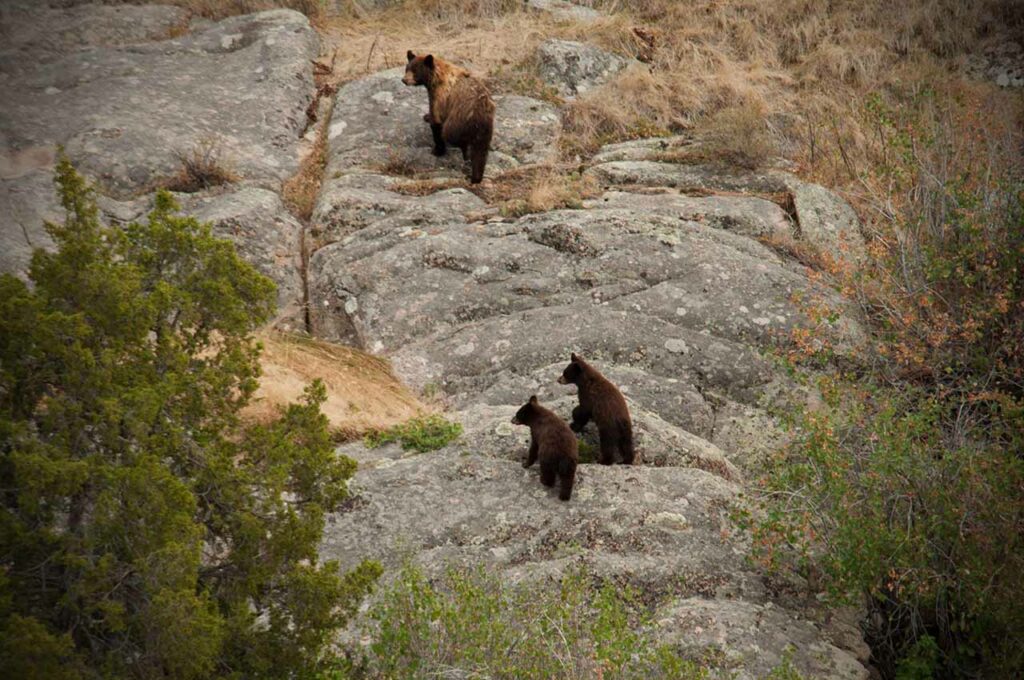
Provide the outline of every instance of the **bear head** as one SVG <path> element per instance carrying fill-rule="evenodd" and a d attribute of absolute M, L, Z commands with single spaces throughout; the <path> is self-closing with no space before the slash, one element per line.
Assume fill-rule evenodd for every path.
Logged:
<path fill-rule="evenodd" d="M 412 86 L 427 85 L 432 79 L 435 64 L 433 55 L 418 56 L 410 50 L 407 53 L 407 66 L 402 81 L 406 86 Z"/>
<path fill-rule="evenodd" d="M 519 409 L 511 421 L 513 424 L 524 425 L 528 425 L 532 423 L 538 414 L 539 403 L 536 395 L 532 395 L 526 404 Z"/>
<path fill-rule="evenodd" d="M 587 366 L 586 362 L 581 357 L 572 352 L 570 363 L 564 370 L 557 382 L 560 384 L 579 384 L 582 377 Z"/>

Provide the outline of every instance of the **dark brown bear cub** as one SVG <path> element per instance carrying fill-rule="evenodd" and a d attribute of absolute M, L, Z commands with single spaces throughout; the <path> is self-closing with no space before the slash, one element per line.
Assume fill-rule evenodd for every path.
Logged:
<path fill-rule="evenodd" d="M 575 435 L 561 418 L 551 411 L 539 405 L 535 394 L 521 407 L 513 418 L 511 423 L 529 426 L 531 433 L 531 443 L 524 467 L 528 468 L 539 459 L 541 482 L 546 486 L 554 486 L 557 476 L 560 480 L 560 489 L 559 498 L 567 502 L 571 496 L 578 459 L 578 445 Z"/>
<path fill-rule="evenodd" d="M 562 384 L 575 384 L 578 388 L 579 406 L 573 409 L 571 429 L 579 433 L 592 418 L 597 424 L 600 442 L 600 463 L 606 465 L 614 464 L 618 452 L 623 464 L 632 464 L 634 460 L 631 419 L 626 402 L 620 391 L 595 368 L 574 353 L 558 382 Z"/>
<path fill-rule="evenodd" d="M 424 119 L 430 124 L 433 136 L 435 155 L 440 156 L 446 154 L 446 144 L 457 147 L 462 151 L 463 159 L 469 159 L 471 164 L 471 183 L 476 184 L 482 181 L 493 131 L 495 105 L 485 84 L 466 70 L 430 55 L 418 56 L 409 50 L 407 54 L 408 62 L 402 83 L 410 86 L 425 85 L 428 91 L 429 112 Z"/>

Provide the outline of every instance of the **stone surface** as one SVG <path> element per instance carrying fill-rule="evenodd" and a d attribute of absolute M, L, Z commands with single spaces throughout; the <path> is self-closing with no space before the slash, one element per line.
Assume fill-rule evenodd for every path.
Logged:
<path fill-rule="evenodd" d="M 65 216 L 54 189 L 52 172 L 48 166 L 13 176 L 4 175 L 0 181 L 0 272 L 13 273 L 24 276 L 34 248 L 51 248 L 53 243 L 43 226 L 44 221 L 58 222 Z"/>
<path fill-rule="evenodd" d="M 686 191 L 729 191 L 749 193 L 788 193 L 795 178 L 785 173 L 771 170 L 760 172 L 740 171 L 731 167 L 708 164 L 688 164 L 651 161 L 612 161 L 593 166 L 585 172 L 603 186 L 627 185 L 675 188 Z"/>
<path fill-rule="evenodd" d="M 990 39 L 987 47 L 979 53 L 968 55 L 965 61 L 965 69 L 968 75 L 978 79 L 987 80 L 1002 88 L 1019 88 L 1024 87 L 1024 49 L 1019 42 L 1019 35 L 1016 39 L 1008 39 L 1005 35 L 1002 39 L 996 38 Z"/>
<path fill-rule="evenodd" d="M 604 83 L 629 64 L 628 60 L 591 45 L 573 41 L 549 39 L 539 45 L 536 53 L 538 71 L 542 80 L 553 87 L 565 98 L 571 99 Z"/>
<path fill-rule="evenodd" d="M 527 6 L 539 11 L 545 12 L 560 20 L 586 23 L 591 22 L 603 16 L 600 12 L 592 8 L 567 0 L 526 0 Z"/>
<path fill-rule="evenodd" d="M 614 191 L 607 191 L 599 198 L 584 202 L 584 208 L 593 209 L 614 208 L 648 212 L 676 217 L 682 220 L 699 222 L 718 228 L 749 236 L 792 236 L 794 229 L 793 222 L 786 212 L 776 204 L 761 198 L 738 196 L 715 196 L 695 197 L 672 192 L 653 194 L 642 194 Z"/>
<path fill-rule="evenodd" d="M 757 680 L 768 677 L 772 670 L 782 665 L 790 648 L 792 662 L 807 678 L 827 678 L 831 680 L 859 680 L 869 677 L 867 671 L 854 654 L 840 649 L 821 637 L 821 631 L 812 622 L 795 620 L 785 611 L 771 605 L 718 597 L 714 598 L 687 597 L 656 613 L 657 625 L 665 640 L 694 655 L 707 654 L 711 648 L 720 652 L 724 666 L 735 669 L 735 680 Z"/>
<path fill-rule="evenodd" d="M 215 235 L 232 240 L 240 256 L 277 284 L 278 310 L 276 325 L 283 330 L 305 330 L 301 251 L 302 225 L 287 211 L 278 195 L 271 191 L 254 187 L 245 187 L 213 195 L 177 195 L 184 212 L 213 225 Z"/>
<path fill-rule="evenodd" d="M 422 122 L 426 95 L 399 85 L 397 70 L 350 83 L 340 94 L 331 127 L 329 176 L 317 205 L 315 251 L 310 259 L 308 285 L 314 333 L 388 355 L 402 380 L 443 400 L 465 433 L 442 451 L 414 456 L 394 445 L 368 450 L 356 442 L 340 449 L 360 461 L 350 508 L 331 517 L 323 552 L 347 564 L 373 556 L 392 566 L 409 557 L 435 575 L 452 563 L 491 565 L 511 581 L 555 577 L 577 562 L 636 586 L 662 608 L 660 635 L 699 657 L 706 651 L 739 677 L 761 677 L 795 643 L 794 663 L 811 677 L 868 677 L 856 654 L 840 650 L 820 626 L 813 595 L 786 603 L 746 559 L 747 547 L 727 518 L 747 472 L 756 474 L 784 436 L 768 410 L 812 400 L 813 394 L 790 381 L 767 354 L 804 319 L 796 298 L 813 293 L 843 308 L 842 300 L 808 280 L 804 268 L 757 241 L 765 236 L 791 237 L 799 233 L 789 213 L 763 195 L 785 200 L 801 182 L 777 169 L 760 173 L 658 162 L 658 155 L 693 142 L 685 138 L 636 141 L 604 149 L 587 173 L 611 189 L 576 210 L 556 210 L 515 218 L 496 217 L 473 194 L 454 188 L 414 197 L 403 193 L 408 180 L 398 176 L 460 177 L 460 167 L 429 156 L 430 134 Z M 632 411 L 638 466 L 580 465 L 574 499 L 565 505 L 538 483 L 536 472 L 519 467 L 529 443 L 528 431 L 509 422 L 516 409 L 533 393 L 565 419 L 576 404 L 575 388 L 555 384 L 571 350 L 583 353 L 620 387 Z M 548 125 L 546 106 L 521 97 L 506 99 L 498 150 L 512 164 L 541 162 L 558 129 Z M 859 328 L 852 314 L 833 330 L 838 344 L 859 342 Z M 676 629 L 698 616 L 714 634 L 682 640 Z M 582 435 L 584 460 L 600 445 L 592 425 Z M 857 648 L 857 637 L 845 635 L 844 647 Z"/>
<path fill-rule="evenodd" d="M 0 84 L 7 95 L 0 102 L 0 246 L 0 269 L 24 275 L 33 247 L 53 247 L 43 228 L 43 221 L 64 219 L 51 179 L 58 144 L 63 144 L 75 165 L 96 185 L 102 218 L 116 225 L 143 218 L 152 205 L 150 192 L 155 184 L 178 170 L 177 152 L 186 153 L 199 143 L 215 139 L 223 163 L 239 175 L 239 182 L 199 194 L 176 196 L 184 212 L 213 223 L 214 232 L 234 241 L 241 255 L 278 284 L 279 327 L 305 329 L 302 271 L 302 226 L 287 210 L 274 190 L 299 167 L 299 134 L 305 125 L 305 108 L 314 89 L 309 60 L 318 53 L 318 38 L 303 14 L 282 10 L 235 17 L 216 23 L 208 21 L 186 34 L 188 13 L 177 7 L 83 4 L 49 9 L 44 3 L 10 2 L 0 9 L 4 42 L 0 44 Z"/>
<path fill-rule="evenodd" d="M 140 6 L 130 4 L 112 5 L 94 4 L 74 6 L 62 9 L 48 7 L 38 0 L 5 0 L 0 9 L 0 72 L 9 73 L 9 69 L 30 70 L 31 63 L 19 57 L 30 53 L 44 62 L 59 58 L 66 52 L 82 48 L 116 47 L 170 38 L 172 32 L 184 28 L 189 18 L 186 9 L 158 4 Z"/>
<path fill-rule="evenodd" d="M 793 203 L 801 238 L 828 250 L 837 255 L 855 257 L 862 254 L 864 245 L 860 230 L 860 224 L 855 212 L 843 199 L 833 192 L 821 186 L 807 183 L 799 183 L 792 190 Z"/>
<path fill-rule="evenodd" d="M 430 154 L 433 147 L 430 128 L 422 119 L 429 109 L 426 88 L 406 86 L 402 82 L 403 68 L 387 70 L 350 83 L 340 89 L 329 129 L 330 151 L 326 177 L 358 171 L 427 176 L 462 177 L 463 159 L 456 148 L 440 159 Z M 560 129 L 560 119 L 557 112 L 550 104 L 515 95 L 496 96 L 495 130 L 485 176 L 524 163 L 534 163 L 551 157 L 554 151 L 554 142 Z"/>
<path fill-rule="evenodd" d="M 0 112 L 0 133 L 8 153 L 63 143 L 73 161 L 109 194 L 123 197 L 142 192 L 179 169 L 178 153 L 187 153 L 206 139 L 220 146 L 222 163 L 246 180 L 275 186 L 294 173 L 298 165 L 297 140 L 306 123 L 305 110 L 314 89 L 309 61 L 317 55 L 319 41 L 304 15 L 286 9 L 230 18 L 179 38 L 135 45 L 69 50 L 42 64 L 32 43 L 4 54 L 0 76 L 7 93 Z"/>

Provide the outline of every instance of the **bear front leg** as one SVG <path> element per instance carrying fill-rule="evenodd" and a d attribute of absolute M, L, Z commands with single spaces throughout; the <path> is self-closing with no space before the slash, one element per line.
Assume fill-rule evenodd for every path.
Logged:
<path fill-rule="evenodd" d="M 569 427 L 574 431 L 578 433 L 583 431 L 583 429 L 590 419 L 590 412 L 581 406 L 576 406 L 572 412 L 572 422 Z"/>
<path fill-rule="evenodd" d="M 548 487 L 553 487 L 556 481 L 557 465 L 554 461 L 541 461 L 541 472 L 540 476 L 542 484 Z"/>
<path fill-rule="evenodd" d="M 442 125 L 431 122 L 431 128 L 434 144 L 434 148 L 432 151 L 433 155 L 438 156 L 443 156 L 446 152 L 446 145 L 442 133 Z"/>
<path fill-rule="evenodd" d="M 538 455 L 538 444 L 536 440 L 531 437 L 531 444 L 529 449 L 527 458 L 523 465 L 524 468 L 528 468 L 532 466 L 537 459 Z"/>

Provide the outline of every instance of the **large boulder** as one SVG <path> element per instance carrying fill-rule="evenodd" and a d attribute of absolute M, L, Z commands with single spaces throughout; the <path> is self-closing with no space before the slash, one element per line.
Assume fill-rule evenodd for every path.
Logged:
<path fill-rule="evenodd" d="M 453 564 L 487 564 L 512 581 L 556 577 L 576 564 L 641 589 L 658 607 L 656 635 L 692 656 L 722 660 L 720 668 L 743 678 L 761 677 L 796 645 L 792 663 L 811 677 L 867 678 L 856 635 L 836 635 L 823 623 L 808 585 L 806 600 L 778 596 L 764 575 L 745 559 L 749 547 L 729 519 L 748 472 L 755 473 L 784 437 L 770 410 L 813 399 L 809 390 L 793 383 L 771 358 L 771 351 L 806 319 L 799 300 L 813 297 L 847 309 L 838 295 L 807 278 L 804 268 L 759 241 L 801 235 L 786 202 L 798 179 L 777 169 L 754 173 L 715 166 L 660 162 L 659 156 L 691 142 L 683 138 L 634 142 L 608 149 L 587 175 L 609 189 L 577 210 L 558 209 L 517 218 L 499 217 L 472 194 L 444 183 L 410 182 L 394 175 L 459 179 L 459 164 L 431 157 L 423 91 L 403 87 L 397 70 L 350 83 L 341 93 L 331 122 L 328 176 L 316 210 L 308 286 L 313 333 L 389 356 L 399 377 L 447 404 L 465 434 L 440 452 L 412 456 L 395 444 L 371 450 L 356 442 L 340 449 L 360 462 L 349 507 L 330 517 L 322 552 L 348 566 L 370 556 L 393 566 L 409 558 L 434 575 Z M 620 387 L 632 412 L 638 465 L 606 467 L 589 463 L 599 443 L 592 426 L 582 434 L 583 458 L 573 499 L 565 504 L 519 466 L 529 443 L 529 433 L 509 420 L 532 393 L 565 419 L 576 404 L 575 388 L 555 384 L 571 350 L 583 353 Z M 521 97 L 499 103 L 498 169 L 542 160 L 556 133 L 546 106 Z M 848 313 L 834 328 L 820 331 L 839 344 L 859 342 L 859 327 Z M 682 640 L 682 626 L 695 634 Z"/>
<path fill-rule="evenodd" d="M 604 83 L 629 64 L 628 60 L 589 44 L 565 40 L 549 39 L 539 45 L 536 52 L 537 68 L 542 80 L 553 87 L 565 98 L 572 99 Z"/>
<path fill-rule="evenodd" d="M 242 179 L 275 187 L 298 169 L 298 138 L 306 124 L 305 112 L 314 91 L 309 61 L 318 54 L 318 38 L 303 14 L 285 9 L 229 18 L 178 38 L 126 46 L 71 49 L 42 64 L 33 42 L 4 52 L 1 59 L 7 94 L 0 112 L 1 128 L 8 152 L 63 144 L 74 162 L 108 193 L 122 198 L 148 190 L 180 169 L 179 154 L 187 154 L 205 141 L 219 146 L 220 161 Z"/>
<path fill-rule="evenodd" d="M 318 52 L 318 38 L 303 14 L 285 10 L 264 12 L 205 24 L 188 33 L 187 12 L 171 6 L 81 5 L 50 9 L 44 3 L 12 2 L 1 10 L 5 40 L 0 47 L 0 79 L 6 95 L 0 103 L 0 246 L 0 269 L 24 275 L 33 247 L 52 247 L 42 223 L 64 218 L 51 179 L 58 145 L 63 145 L 74 164 L 96 185 L 102 218 L 116 224 L 143 218 L 152 205 L 150 192 L 181 169 L 181 156 L 204 144 L 214 145 L 218 162 L 237 177 L 238 182 L 209 191 L 177 197 L 185 212 L 214 224 L 214 232 L 234 241 L 240 254 L 277 283 L 282 327 L 305 328 L 302 271 L 302 225 L 289 213 L 277 193 L 282 181 L 297 172 L 300 152 L 299 137 L 307 123 L 305 111 L 314 90 L 310 61 Z"/>

